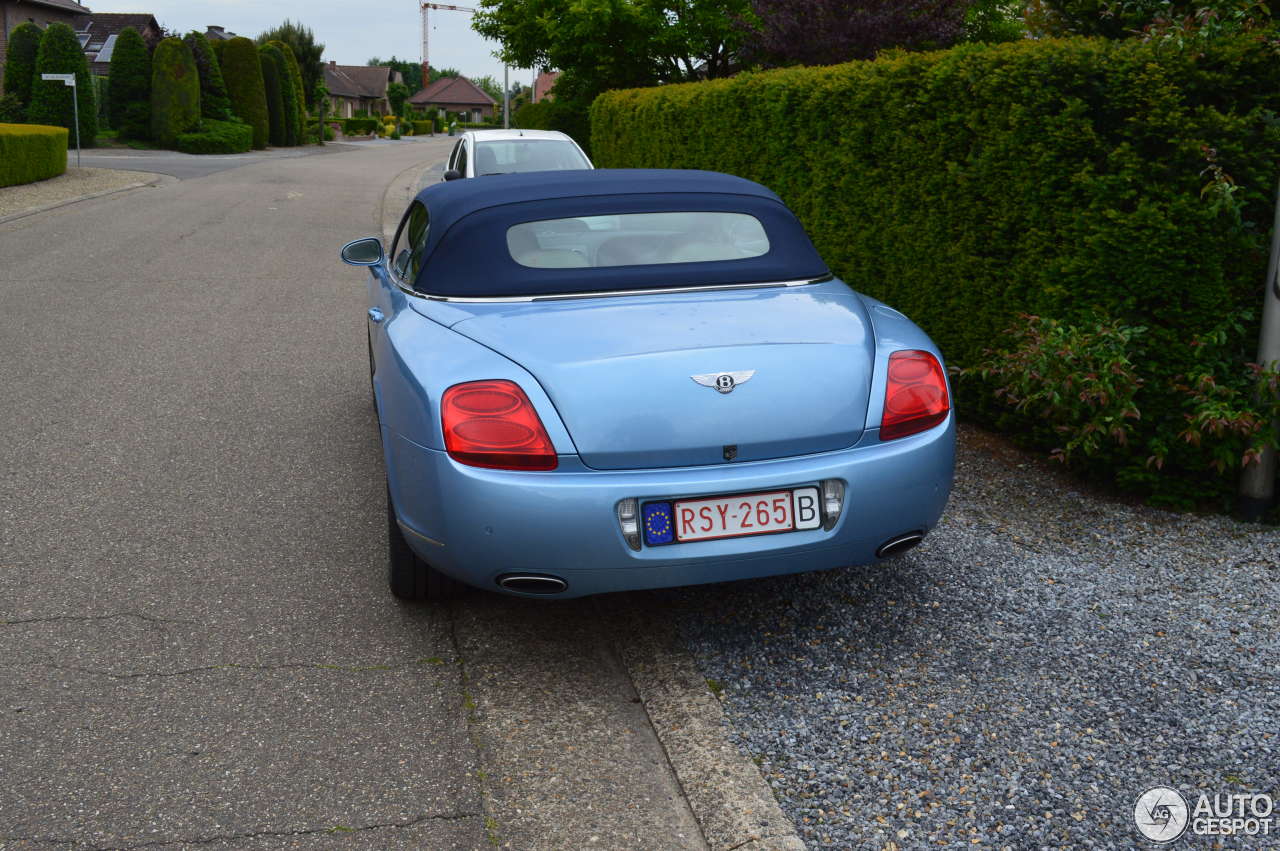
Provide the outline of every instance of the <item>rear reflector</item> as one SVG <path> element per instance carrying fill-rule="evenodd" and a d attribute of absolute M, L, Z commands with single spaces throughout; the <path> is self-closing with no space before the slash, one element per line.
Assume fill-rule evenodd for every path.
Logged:
<path fill-rule="evenodd" d="M 941 365 L 931 353 L 917 350 L 892 352 L 889 361 L 885 400 L 879 436 L 882 441 L 900 438 L 926 430 L 944 421 L 950 409 L 948 391 Z"/>
<path fill-rule="evenodd" d="M 446 450 L 451 457 L 463 464 L 494 469 L 547 471 L 557 468 L 557 456 L 547 433 L 530 401 L 518 385 L 509 380 L 485 380 L 454 385 L 444 392 L 441 404 L 441 418 Z"/>

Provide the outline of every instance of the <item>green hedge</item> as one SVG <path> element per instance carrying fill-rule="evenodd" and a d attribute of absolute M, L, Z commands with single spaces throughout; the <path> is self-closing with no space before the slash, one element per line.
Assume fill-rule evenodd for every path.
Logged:
<path fill-rule="evenodd" d="M 269 121 L 264 82 L 259 55 L 253 42 L 246 38 L 237 37 L 230 40 L 215 42 L 218 46 L 213 49 L 219 59 L 232 110 L 235 116 L 253 128 L 253 147 L 260 150 L 266 147 L 269 135 Z"/>
<path fill-rule="evenodd" d="M 109 67 L 109 123 L 121 139 L 143 139 L 149 137 L 151 120 L 151 92 L 152 64 L 150 52 L 138 31 L 132 27 L 125 27 L 118 36 Z"/>
<path fill-rule="evenodd" d="M 367 135 L 377 131 L 380 127 L 382 122 L 377 118 L 348 118 L 343 120 L 342 131 L 344 136 L 348 136 Z"/>
<path fill-rule="evenodd" d="M 9 34 L 3 78 L 3 90 L 6 94 L 15 96 L 23 109 L 30 104 L 35 71 L 36 60 L 43 32 L 35 23 L 25 22 L 20 24 Z"/>
<path fill-rule="evenodd" d="M 294 146 L 305 143 L 303 137 L 306 124 L 306 108 L 305 89 L 299 64 L 290 45 L 280 40 L 272 40 L 267 43 L 279 51 L 282 64 L 282 94 L 285 104 L 285 116 L 288 127 L 288 136 Z"/>
<path fill-rule="evenodd" d="M 231 121 L 233 116 L 220 62 L 203 33 L 193 30 L 182 38 L 191 51 L 197 70 L 200 82 L 201 118 L 219 121 Z"/>
<path fill-rule="evenodd" d="M 593 141 L 588 110 L 585 106 L 572 102 L 552 100 L 544 100 L 537 103 L 528 103 L 516 110 L 512 117 L 512 125 L 517 128 L 528 129 L 557 130 L 565 133 L 571 137 L 590 155 Z"/>
<path fill-rule="evenodd" d="M 258 49 L 261 70 L 264 83 L 268 117 L 269 143 L 276 148 L 290 145 L 288 120 L 285 112 L 286 104 L 282 87 L 288 83 L 285 77 L 283 57 L 278 50 L 267 45 L 261 45 Z"/>
<path fill-rule="evenodd" d="M 415 120 L 411 122 L 414 135 L 431 135 L 434 131 L 434 125 L 436 123 L 432 120 Z"/>
<path fill-rule="evenodd" d="M 238 121 L 230 122 L 204 118 L 198 130 L 178 135 L 176 142 L 177 150 L 191 154 L 232 154 L 248 152 L 252 147 L 253 139 L 253 129 L 248 125 Z"/>
<path fill-rule="evenodd" d="M 53 22 L 44 30 L 37 53 L 35 74 L 32 82 L 31 99 L 26 118 L 30 123 L 73 128 L 78 107 L 80 145 L 86 148 L 95 146 L 97 131 L 97 110 L 93 84 L 85 56 L 75 33 L 66 23 Z M 69 87 L 60 81 L 44 81 L 41 76 L 47 73 L 75 73 L 76 87 Z"/>
<path fill-rule="evenodd" d="M 0 187 L 33 182 L 50 178 L 64 173 L 67 166 L 68 130 L 62 127 L 22 124 L 0 124 Z"/>
<path fill-rule="evenodd" d="M 1213 439 L 1194 446 L 1185 432 L 1194 403 L 1184 377 L 1212 370 L 1243 399 L 1244 362 L 1253 358 L 1280 155 L 1280 60 L 1262 41 L 1232 41 L 1189 52 L 1130 41 L 1072 39 L 965 46 L 943 52 L 899 54 L 831 67 L 787 69 L 707 82 L 605 93 L 590 109 L 594 160 L 600 167 L 665 167 L 709 169 L 741 175 L 769 186 L 799 215 L 824 258 L 847 283 L 902 310 L 934 337 L 953 366 L 975 367 L 1011 345 L 1005 333 L 1026 312 L 1085 327 L 1101 318 L 1144 329 L 1129 352 L 1144 382 L 1134 400 L 1141 414 L 1126 445 L 1110 445 L 1090 462 L 1095 473 L 1160 500 L 1179 504 L 1231 495 L 1236 478 L 1213 470 Z M 1062 438 L 1043 428 L 1033 410 L 1018 418 L 992 400 L 990 385 L 960 381 L 960 411 L 1029 435 L 1048 449 Z M 1232 177 L 1236 188 L 1210 186 L 1214 163 Z"/>
<path fill-rule="evenodd" d="M 174 146 L 179 135 L 189 132 L 198 126 L 201 118 L 201 83 L 193 54 L 189 46 L 179 38 L 169 37 L 160 42 L 152 57 L 151 112 L 151 139 L 166 147 Z"/>

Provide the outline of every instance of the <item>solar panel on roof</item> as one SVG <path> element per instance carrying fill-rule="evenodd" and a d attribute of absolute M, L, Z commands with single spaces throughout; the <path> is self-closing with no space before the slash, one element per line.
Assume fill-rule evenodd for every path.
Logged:
<path fill-rule="evenodd" d="M 115 44 L 118 36 L 114 34 L 108 37 L 97 57 L 97 62 L 110 62 L 113 54 Z"/>

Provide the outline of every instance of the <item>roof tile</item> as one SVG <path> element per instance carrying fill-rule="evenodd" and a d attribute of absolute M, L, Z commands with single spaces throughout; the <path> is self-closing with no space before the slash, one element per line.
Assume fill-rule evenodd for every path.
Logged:
<path fill-rule="evenodd" d="M 497 104 L 494 99 L 464 76 L 456 77 L 441 77 L 409 98 L 409 102 L 416 105 L 429 104 L 449 104 L 491 106 Z"/>

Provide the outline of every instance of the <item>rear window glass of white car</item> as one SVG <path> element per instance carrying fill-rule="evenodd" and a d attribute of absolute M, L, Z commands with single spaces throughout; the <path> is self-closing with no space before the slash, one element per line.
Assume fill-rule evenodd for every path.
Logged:
<path fill-rule="evenodd" d="M 559 140 L 512 139 L 508 140 L 484 141 L 476 143 L 475 160 L 475 174 L 479 176 L 498 174 L 561 170 L 590 169 L 591 165 L 571 142 Z"/>
<path fill-rule="evenodd" d="M 506 241 L 512 259 L 523 267 L 545 269 L 598 268 L 738 260 L 764 256 L 771 247 L 762 223 L 752 215 L 729 212 L 664 212 L 590 216 L 527 222 L 508 227 Z"/>

